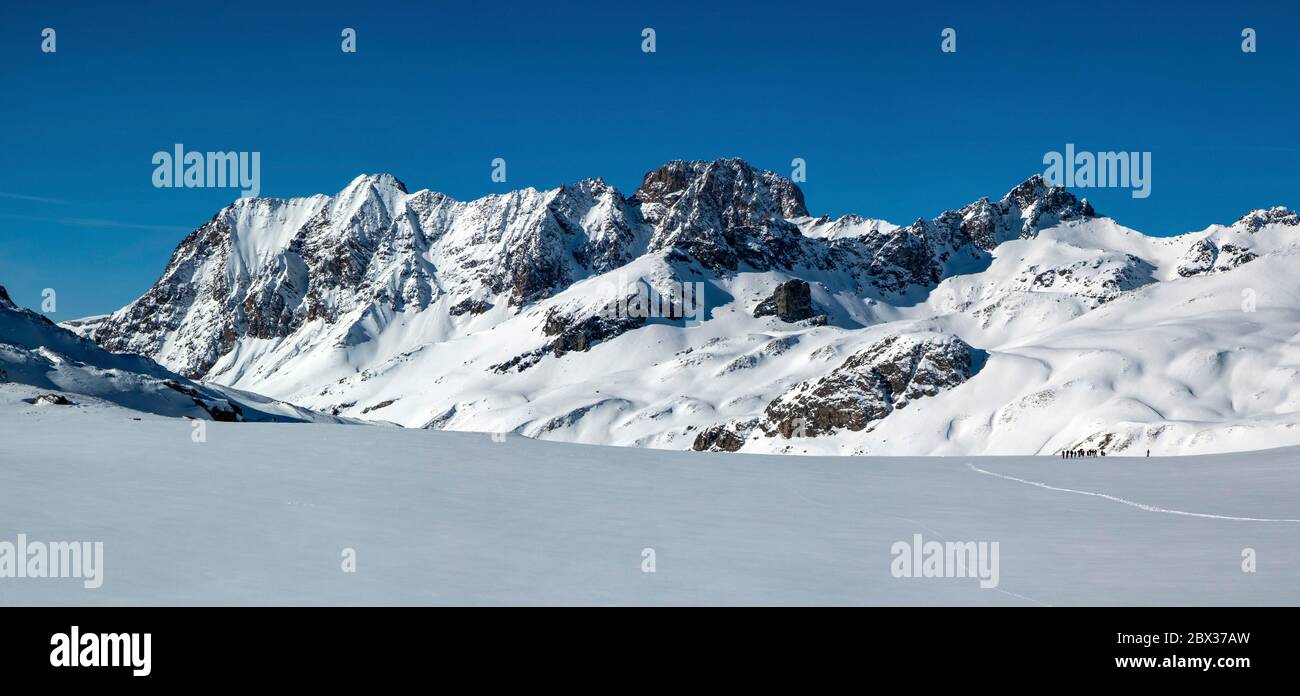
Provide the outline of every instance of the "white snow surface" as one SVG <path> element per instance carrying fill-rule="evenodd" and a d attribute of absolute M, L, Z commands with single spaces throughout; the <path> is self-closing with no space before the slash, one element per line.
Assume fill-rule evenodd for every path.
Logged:
<path fill-rule="evenodd" d="M 207 442 L 193 443 L 188 421 L 140 413 L 91 399 L 73 408 L 27 405 L 34 387 L 0 383 L 0 541 L 99 541 L 104 543 L 103 586 L 90 591 L 77 579 L 0 578 L 0 605 L 471 605 L 560 604 L 699 605 L 1271 605 L 1300 603 L 1300 528 L 1295 501 L 1300 498 L 1300 452 L 1296 448 L 1203 456 L 1064 460 L 1054 457 L 782 457 L 612 448 L 466 433 L 310 424 L 207 423 Z M 894 578 L 892 545 L 920 534 L 926 542 L 999 542 L 999 583 L 985 590 L 972 578 Z M 1241 572 L 1243 549 L 1255 550 L 1258 572 Z M 654 548 L 656 573 L 642 573 L 642 553 Z M 342 572 L 344 549 L 355 551 L 356 573 Z"/>

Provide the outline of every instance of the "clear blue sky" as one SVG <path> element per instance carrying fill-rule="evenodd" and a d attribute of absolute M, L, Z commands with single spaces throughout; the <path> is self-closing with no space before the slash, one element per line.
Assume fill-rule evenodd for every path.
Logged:
<path fill-rule="evenodd" d="M 390 171 L 408 184 L 466 198 L 522 186 L 549 187 L 598 174 L 630 195 L 643 173 L 669 159 L 735 156 L 786 174 L 794 156 L 808 162 L 807 203 L 813 214 L 857 213 L 906 223 L 1006 189 L 1043 168 L 1043 154 L 1074 142 L 1080 149 L 1152 151 L 1152 196 L 1136 201 L 1124 190 L 1082 190 L 1103 214 L 1151 234 L 1171 234 L 1233 220 L 1251 207 L 1300 204 L 1300 2 L 1157 3 L 793 2 L 538 2 L 223 2 L 202 10 L 190 2 L 47 2 L 8 4 L 0 15 L 0 280 L 21 304 L 38 305 L 42 287 L 59 290 L 59 320 L 117 309 L 151 285 L 180 238 L 238 195 L 230 189 L 155 189 L 151 154 L 183 142 L 189 149 L 261 151 L 262 195 L 281 197 L 336 192 L 360 172 Z M 495 156 L 508 159 L 508 184 L 492 183 L 489 164 Z M 1258 31 L 1258 53 L 1242 53 L 1240 31 L 1249 25 Z M 358 30 L 358 53 L 339 51 L 343 26 Z M 40 53 L 41 28 L 57 29 L 57 54 Z M 939 52 L 942 28 L 957 29 L 957 54 Z M 640 52 L 642 27 L 657 29 L 658 52 Z"/>

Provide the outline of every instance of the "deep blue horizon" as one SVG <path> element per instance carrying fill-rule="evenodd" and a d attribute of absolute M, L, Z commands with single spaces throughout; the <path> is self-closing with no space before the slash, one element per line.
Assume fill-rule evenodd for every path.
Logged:
<path fill-rule="evenodd" d="M 969 3 L 803 4 L 755 2 L 734 9 L 673 2 L 638 8 L 583 2 L 561 6 L 398 3 L 360 7 L 330 0 L 307 10 L 289 4 L 230 2 L 209 9 L 152 1 L 129 7 L 77 1 L 8 8 L 0 25 L 0 85 L 6 101 L 0 129 L 0 282 L 20 305 L 39 307 L 44 287 L 58 290 L 57 321 L 112 311 L 133 300 L 157 278 L 178 241 L 239 195 L 233 188 L 154 188 L 152 155 L 180 143 L 195 151 L 260 151 L 261 195 L 278 198 L 337 192 L 360 173 L 389 172 L 413 190 L 426 188 L 464 199 L 530 186 L 542 189 L 599 176 L 630 196 L 645 173 L 672 159 L 735 157 L 788 176 L 793 157 L 807 161 L 806 202 L 812 215 L 858 214 L 903 224 L 1006 191 L 1044 168 L 1044 154 L 1074 144 L 1079 150 L 1152 152 L 1151 197 L 1133 199 L 1128 189 L 1074 189 L 1102 214 L 1150 235 L 1169 235 L 1233 221 L 1254 207 L 1300 207 L 1300 94 L 1300 6 L 1286 2 L 1184 3 L 1176 11 L 1107 1 L 1084 6 L 976 7 Z M 343 27 L 357 30 L 357 53 L 340 51 Z M 944 27 L 957 29 L 957 52 L 939 50 Z M 40 51 L 44 27 L 57 31 L 57 53 Z M 1258 52 L 1240 50 L 1245 26 L 1257 30 Z M 657 52 L 641 52 L 643 27 L 656 29 Z M 491 160 L 507 161 L 508 181 L 492 182 Z"/>

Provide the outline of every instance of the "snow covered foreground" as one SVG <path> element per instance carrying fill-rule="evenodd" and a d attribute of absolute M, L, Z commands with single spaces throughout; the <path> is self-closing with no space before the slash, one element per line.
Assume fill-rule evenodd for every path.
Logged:
<path fill-rule="evenodd" d="M 207 442 L 193 443 L 194 421 L 138 413 L 90 398 L 73 407 L 30 405 L 33 387 L 0 383 L 0 539 L 103 541 L 105 582 L 99 590 L 85 590 L 79 580 L 0 578 L 0 604 L 293 604 L 953 604 L 986 605 L 1155 604 L 1294 604 L 1300 601 L 1300 521 L 1280 521 L 1299 517 L 1300 475 L 1296 448 L 1220 455 L 1066 461 L 1051 457 L 789 457 L 625 449 L 539 441 L 513 436 L 497 443 L 487 434 L 340 425 L 205 422 Z M 917 534 L 928 540 L 1000 542 L 999 585 L 985 590 L 970 578 L 894 578 L 890 547 Z M 357 573 L 341 572 L 343 549 L 356 551 Z M 1257 573 L 1241 572 L 1244 548 L 1257 554 Z M 655 549 L 656 573 L 642 573 L 642 551 Z"/>

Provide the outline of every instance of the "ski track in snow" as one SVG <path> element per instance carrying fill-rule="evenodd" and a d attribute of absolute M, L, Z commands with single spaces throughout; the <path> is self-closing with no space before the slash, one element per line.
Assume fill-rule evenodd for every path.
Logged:
<path fill-rule="evenodd" d="M 968 462 L 967 467 L 977 473 L 1054 491 L 1103 498 L 1145 511 L 1184 516 L 1232 521 L 1276 523 L 1300 523 L 1300 519 L 1257 518 L 1222 515 L 1176 510 L 1141 503 L 1103 493 L 1066 488 L 989 471 L 980 468 Z"/>

